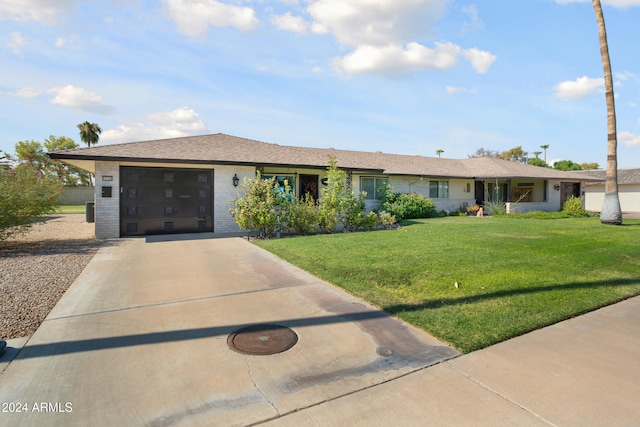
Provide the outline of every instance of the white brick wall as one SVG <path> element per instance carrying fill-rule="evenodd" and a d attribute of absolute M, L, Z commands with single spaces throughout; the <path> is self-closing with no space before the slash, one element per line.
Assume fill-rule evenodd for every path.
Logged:
<path fill-rule="evenodd" d="M 96 238 L 116 238 L 120 236 L 120 175 L 118 162 L 112 162 L 96 161 L 95 188 L 95 210 L 96 214 L 95 221 L 95 232 Z M 102 197 L 102 186 L 108 186 L 112 187 L 112 197 L 108 198 Z M 111 176 L 113 181 L 104 181 L 103 176 Z"/>
<path fill-rule="evenodd" d="M 239 232 L 240 230 L 234 219 L 229 212 L 232 207 L 231 200 L 237 198 L 243 181 L 246 178 L 251 179 L 255 178 L 255 168 L 247 166 L 215 166 L 214 175 L 214 233 L 226 233 Z M 237 188 L 233 186 L 232 181 L 234 174 L 238 176 L 240 183 Z"/>

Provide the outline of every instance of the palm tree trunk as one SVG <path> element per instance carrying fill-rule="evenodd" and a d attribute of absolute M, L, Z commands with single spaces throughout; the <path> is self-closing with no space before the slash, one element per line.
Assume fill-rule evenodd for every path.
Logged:
<path fill-rule="evenodd" d="M 606 96 L 608 133 L 607 156 L 607 163 L 604 201 L 600 217 L 601 223 L 606 224 L 618 225 L 622 224 L 622 215 L 618 193 L 617 170 L 617 136 L 615 106 L 612 73 L 606 33 L 605 23 L 600 0 L 592 0 L 598 26 L 599 40 L 603 66 L 604 74 Z"/>

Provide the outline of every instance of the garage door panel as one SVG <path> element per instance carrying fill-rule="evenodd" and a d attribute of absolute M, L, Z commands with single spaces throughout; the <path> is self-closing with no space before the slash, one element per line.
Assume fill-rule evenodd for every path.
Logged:
<path fill-rule="evenodd" d="M 123 167 L 121 171 L 122 192 L 121 197 L 121 235 L 135 235 L 213 231 L 213 185 L 213 171 L 197 169 L 179 169 Z"/>

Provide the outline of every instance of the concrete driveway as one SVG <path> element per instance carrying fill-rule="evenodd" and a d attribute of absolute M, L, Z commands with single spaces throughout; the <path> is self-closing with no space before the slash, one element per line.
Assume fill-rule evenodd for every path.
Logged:
<path fill-rule="evenodd" d="M 213 239 L 207 234 L 165 237 L 124 239 L 111 242 L 100 250 L 17 356 L 0 376 L 0 402 L 9 403 L 0 417 L 2 425 L 92 426 L 247 425 L 272 419 L 361 391 L 459 355 L 456 350 L 275 257 L 240 238 Z M 275 324 L 289 328 L 297 335 L 297 342 L 287 351 L 270 355 L 246 355 L 230 349 L 228 336 L 241 328 L 258 324 Z M 260 340 L 277 339 L 261 335 Z"/>
<path fill-rule="evenodd" d="M 452 348 L 238 238 L 214 239 L 209 235 L 117 240 L 102 248 L 8 368 L 4 362 L 15 350 L 0 358 L 0 420 L 0 426 L 230 426 L 234 425 L 305 426 L 488 426 L 640 426 L 640 297 L 636 297 L 460 357 Z M 258 324 L 275 324 L 295 332 L 298 341 L 286 351 L 270 355 L 247 355 L 231 350 L 227 339 L 241 328 Z M 291 345 L 292 341 L 262 331 L 247 341 L 258 348 L 267 343 Z"/>

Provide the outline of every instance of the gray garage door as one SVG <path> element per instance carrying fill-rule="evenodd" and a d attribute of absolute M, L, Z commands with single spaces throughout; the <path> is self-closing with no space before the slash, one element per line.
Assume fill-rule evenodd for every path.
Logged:
<path fill-rule="evenodd" d="M 120 231 L 121 236 L 180 233 L 213 232 L 213 171 L 200 169 L 153 168 L 140 167 L 120 167 L 121 194 Z"/>

